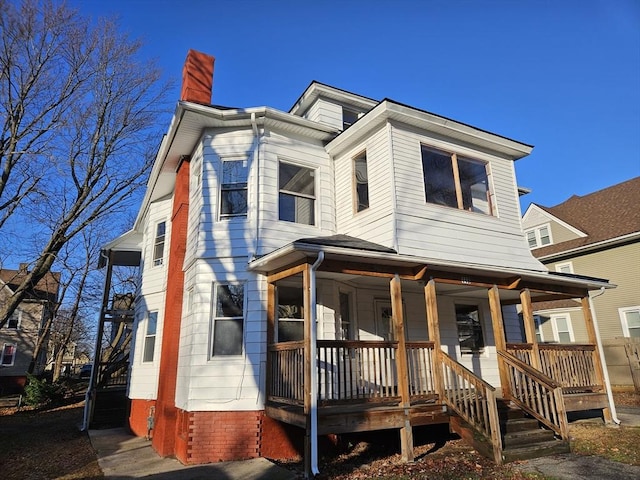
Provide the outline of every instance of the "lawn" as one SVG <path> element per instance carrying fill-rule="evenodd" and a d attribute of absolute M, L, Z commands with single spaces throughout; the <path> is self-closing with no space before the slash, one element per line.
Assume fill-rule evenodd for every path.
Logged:
<path fill-rule="evenodd" d="M 335 480 L 362 480 L 372 478 L 389 480 L 518 479 L 551 480 L 541 475 L 523 473 L 513 464 L 498 466 L 478 454 L 455 436 L 449 435 L 447 429 L 439 431 L 432 429 L 415 430 L 416 462 L 408 465 L 401 463 L 394 435 L 387 432 L 375 436 L 353 435 L 348 437 L 340 454 L 322 458 L 320 464 L 321 478 Z M 104 478 L 86 432 L 79 431 L 83 413 L 81 397 L 75 397 L 64 405 L 37 410 L 24 408 L 19 411 L 14 408 L 0 409 L 0 477 L 9 479 L 50 480 L 87 480 Z M 599 423 L 581 423 L 572 423 L 570 430 L 573 451 L 578 454 L 603 456 L 627 464 L 640 465 L 640 427 L 609 427 Z M 616 405 L 640 406 L 640 394 L 616 395 Z M 302 465 L 298 463 L 282 464 L 300 475 Z"/>

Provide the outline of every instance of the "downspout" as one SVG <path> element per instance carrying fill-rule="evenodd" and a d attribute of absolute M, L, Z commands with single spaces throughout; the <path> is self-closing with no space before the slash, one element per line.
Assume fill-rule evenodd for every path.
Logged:
<path fill-rule="evenodd" d="M 309 287 L 311 310 L 310 314 L 311 330 L 310 340 L 311 356 L 311 395 L 310 418 L 311 430 L 310 434 L 311 452 L 311 460 L 310 464 L 311 470 L 314 476 L 319 474 L 318 465 L 318 400 L 317 369 L 317 327 L 316 322 L 317 318 L 316 305 L 317 298 L 316 291 L 316 271 L 325 258 L 324 251 L 320 251 L 316 260 L 311 267 Z"/>
<path fill-rule="evenodd" d="M 600 335 L 599 328 L 597 321 L 595 307 L 594 309 L 593 299 L 605 293 L 605 287 L 601 287 L 600 292 L 592 297 L 589 293 L 588 299 L 595 331 L 598 350 L 603 366 L 603 374 L 609 403 L 611 410 L 612 420 L 616 425 L 620 425 L 621 421 L 617 418 L 617 414 L 613 397 L 608 370 L 605 359 L 604 352 Z"/>

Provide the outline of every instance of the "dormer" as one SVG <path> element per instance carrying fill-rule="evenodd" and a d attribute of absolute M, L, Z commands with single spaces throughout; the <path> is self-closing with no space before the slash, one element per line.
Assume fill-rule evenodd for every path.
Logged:
<path fill-rule="evenodd" d="M 379 103 L 378 101 L 343 90 L 313 81 L 290 110 L 289 113 L 342 130 L 347 129 L 360 118 Z"/>

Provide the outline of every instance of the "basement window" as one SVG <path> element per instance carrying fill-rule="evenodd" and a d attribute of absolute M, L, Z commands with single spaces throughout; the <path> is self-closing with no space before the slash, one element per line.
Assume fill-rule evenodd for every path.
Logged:
<path fill-rule="evenodd" d="M 492 215 L 492 196 L 489 186 L 488 164 L 430 147 L 422 145 L 421 150 L 426 202 L 469 211 Z"/>

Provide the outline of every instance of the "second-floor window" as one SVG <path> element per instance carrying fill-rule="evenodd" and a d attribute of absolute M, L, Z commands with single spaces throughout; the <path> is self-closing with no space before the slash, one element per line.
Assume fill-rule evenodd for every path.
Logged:
<path fill-rule="evenodd" d="M 166 227 L 166 222 L 157 223 L 155 236 L 154 240 L 153 259 L 153 266 L 163 265 L 163 261 L 165 241 Z"/>
<path fill-rule="evenodd" d="M 551 239 L 549 230 L 549 226 L 542 226 L 537 228 L 525 231 L 526 238 L 530 249 L 531 249 L 551 244 Z"/>
<path fill-rule="evenodd" d="M 487 170 L 487 164 L 479 161 L 461 157 L 454 153 L 447 152 L 423 145 L 421 149 L 424 183 L 427 202 L 459 209 L 491 215 L 492 211 L 491 195 Z"/>
<path fill-rule="evenodd" d="M 21 318 L 21 311 L 16 309 L 10 317 L 6 325 L 7 329 L 18 329 L 20 328 Z"/>
<path fill-rule="evenodd" d="M 4 344 L 1 352 L 0 353 L 0 365 L 6 366 L 10 366 L 14 365 L 15 361 L 16 351 L 16 344 Z"/>
<path fill-rule="evenodd" d="M 220 218 L 228 218 L 242 216 L 246 216 L 247 212 L 247 190 L 248 168 L 246 159 L 222 160 L 222 173 L 220 211 Z"/>
<path fill-rule="evenodd" d="M 369 208 L 369 200 L 368 177 L 367 162 L 366 151 L 354 158 L 353 172 L 354 170 L 354 185 L 356 205 L 356 212 L 359 212 L 368 208 Z"/>
<path fill-rule="evenodd" d="M 315 170 L 287 163 L 279 162 L 279 220 L 311 225 L 315 225 Z"/>

